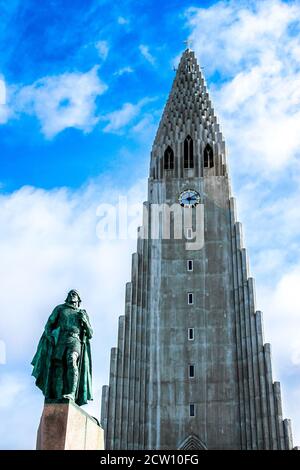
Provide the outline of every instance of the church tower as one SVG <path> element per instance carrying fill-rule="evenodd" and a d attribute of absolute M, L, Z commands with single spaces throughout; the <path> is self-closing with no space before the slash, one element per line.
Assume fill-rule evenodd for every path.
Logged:
<path fill-rule="evenodd" d="M 152 149 L 148 193 L 148 200 L 144 205 L 143 225 L 138 231 L 137 251 L 132 257 L 132 279 L 126 286 L 125 315 L 119 318 L 118 344 L 111 352 L 109 386 L 103 387 L 101 420 L 105 431 L 106 449 L 204 449 L 293 449 L 290 420 L 283 420 L 281 403 L 280 384 L 272 379 L 270 344 L 264 344 L 261 312 L 256 310 L 254 281 L 249 275 L 247 256 L 243 243 L 241 224 L 236 219 L 235 201 L 232 197 L 226 161 L 225 143 L 211 103 L 205 82 L 193 51 L 187 49 L 182 56 Z"/>

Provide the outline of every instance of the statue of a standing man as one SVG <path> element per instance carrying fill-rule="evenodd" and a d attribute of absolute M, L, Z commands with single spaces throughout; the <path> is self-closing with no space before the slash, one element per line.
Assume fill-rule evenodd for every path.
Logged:
<path fill-rule="evenodd" d="M 87 400 L 92 400 L 92 369 L 90 345 L 90 339 L 92 336 L 92 330 L 86 310 L 80 309 L 81 300 L 79 294 L 76 290 L 71 290 L 68 295 L 65 303 L 57 306 L 53 311 L 48 320 L 38 346 L 37 351 L 32 361 L 33 369 L 32 375 L 36 378 L 36 384 L 42 391 L 46 399 L 60 399 L 67 398 L 72 400 L 80 406 L 87 403 Z"/>

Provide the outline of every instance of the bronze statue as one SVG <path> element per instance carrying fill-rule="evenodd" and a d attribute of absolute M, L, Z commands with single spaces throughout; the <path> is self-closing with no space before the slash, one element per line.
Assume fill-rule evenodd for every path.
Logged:
<path fill-rule="evenodd" d="M 37 351 L 32 361 L 33 369 L 32 375 L 36 378 L 36 384 L 42 391 L 46 399 L 60 400 L 61 399 L 68 399 L 72 400 L 80 406 L 87 403 L 88 400 L 92 400 L 92 370 L 90 342 L 93 333 L 86 310 L 80 309 L 81 300 L 79 294 L 76 290 L 70 290 L 64 304 L 58 305 L 53 311 L 48 320 L 38 346 Z"/>

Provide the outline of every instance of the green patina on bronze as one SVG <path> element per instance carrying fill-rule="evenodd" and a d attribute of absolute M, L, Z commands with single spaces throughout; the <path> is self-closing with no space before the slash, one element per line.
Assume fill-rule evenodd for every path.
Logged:
<path fill-rule="evenodd" d="M 37 351 L 32 361 L 33 369 L 32 375 L 36 378 L 36 384 L 42 391 L 46 399 L 57 400 L 68 398 L 74 401 L 80 406 L 86 404 L 88 400 L 92 400 L 92 367 L 90 341 L 93 333 L 86 310 L 80 309 L 81 298 L 76 290 L 70 291 L 64 304 L 58 305 L 53 311 L 48 320 L 43 334 L 39 342 Z"/>

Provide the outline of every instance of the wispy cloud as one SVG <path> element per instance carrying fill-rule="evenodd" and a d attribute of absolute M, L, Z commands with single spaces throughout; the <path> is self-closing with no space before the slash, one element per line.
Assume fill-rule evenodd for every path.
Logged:
<path fill-rule="evenodd" d="M 151 65 L 155 65 L 156 60 L 154 56 L 149 52 L 149 46 L 141 44 L 140 46 L 139 44 L 139 49 L 142 55 Z"/>
<path fill-rule="evenodd" d="M 5 80 L 0 76 L 0 124 L 4 124 L 8 121 L 10 113 L 9 109 L 7 105 L 7 93 Z"/>
<path fill-rule="evenodd" d="M 127 66 L 125 67 L 124 67 L 120 69 L 113 74 L 116 76 L 121 76 L 127 73 L 129 73 L 129 74 L 134 72 L 134 69 L 132 67 L 128 66 Z"/>
<path fill-rule="evenodd" d="M 136 137 L 144 144 L 147 142 L 151 143 L 154 139 L 158 124 L 158 116 L 156 116 L 152 114 L 147 113 L 143 115 L 143 117 L 133 126 L 132 131 L 133 135 Z"/>
<path fill-rule="evenodd" d="M 264 310 L 267 340 L 272 342 L 277 366 L 281 374 L 289 369 L 293 373 L 300 352 L 298 334 L 300 327 L 300 307 L 296 295 L 298 290 L 294 288 L 300 281 L 300 252 L 299 248 L 300 232 L 300 194 L 298 188 L 285 189 L 284 191 L 276 189 L 276 181 L 267 183 L 264 179 L 255 178 L 255 181 L 244 185 L 238 192 L 238 206 L 246 233 L 246 244 L 250 252 L 250 265 L 257 280 L 258 308 Z"/>
<path fill-rule="evenodd" d="M 121 108 L 106 115 L 100 118 L 105 121 L 110 121 L 104 128 L 104 132 L 113 132 L 118 133 L 124 129 L 127 125 L 132 123 L 136 117 L 140 114 L 142 108 L 147 104 L 153 101 L 155 98 L 145 98 L 141 100 L 137 104 L 127 103 L 123 104 Z"/>
<path fill-rule="evenodd" d="M 45 77 L 28 86 L 19 89 L 15 94 L 13 105 L 17 113 L 25 113 L 35 115 L 40 121 L 43 134 L 48 138 L 52 138 L 57 134 L 67 128 L 73 127 L 87 132 L 91 131 L 98 121 L 96 114 L 96 106 L 95 101 L 97 97 L 106 91 L 107 87 L 99 78 L 97 72 L 97 67 L 95 67 L 87 73 L 67 73 L 57 76 Z"/>
<path fill-rule="evenodd" d="M 1 398 L 0 403 L 0 408 L 8 408 L 15 403 L 18 396 L 25 388 L 23 383 L 18 377 L 13 374 L 3 374 L 0 378 L 0 394 Z"/>
<path fill-rule="evenodd" d="M 41 412 L 43 405 L 42 397 L 32 388 L 32 378 L 28 372 L 27 364 L 23 364 L 22 372 L 16 367 L 14 371 L 1 370 L 0 387 L 1 400 L 0 407 L 1 414 L 0 441 L 0 449 L 6 450 L 25 449 L 35 449 L 36 445 L 36 434 Z M 13 433 L 7 431 L 9 429 L 14 429 Z"/>
<path fill-rule="evenodd" d="M 123 25 L 128 24 L 129 22 L 129 20 L 122 16 L 119 16 L 117 20 L 118 24 Z"/>
<path fill-rule="evenodd" d="M 124 127 L 128 124 L 139 114 L 140 110 L 140 105 L 134 105 L 130 103 L 125 103 L 120 109 L 107 114 L 104 119 L 109 121 L 109 125 L 108 123 L 103 130 L 106 132 L 114 132 L 118 131 Z"/>
<path fill-rule="evenodd" d="M 5 82 L 3 78 L 0 78 L 0 106 L 6 104 L 6 87 Z"/>
<path fill-rule="evenodd" d="M 101 40 L 96 43 L 96 48 L 98 51 L 100 57 L 103 61 L 106 60 L 107 57 L 109 52 L 109 45 L 107 41 Z"/>
<path fill-rule="evenodd" d="M 300 306 L 298 300 L 298 288 L 300 281 L 300 265 L 282 275 L 280 279 L 276 285 L 276 289 L 271 288 L 271 293 L 269 288 L 260 289 L 260 296 L 262 307 L 272 311 L 272 317 L 267 317 L 267 323 L 268 339 L 277 338 L 274 352 L 280 363 L 286 363 L 290 362 L 291 366 L 297 367 L 297 373 L 300 373 L 300 342 L 299 335 L 295 334 L 295 331 L 299 331 L 300 325 Z"/>
<path fill-rule="evenodd" d="M 5 342 L 1 339 L 0 340 L 0 365 L 2 365 L 6 363 L 6 346 Z"/>

